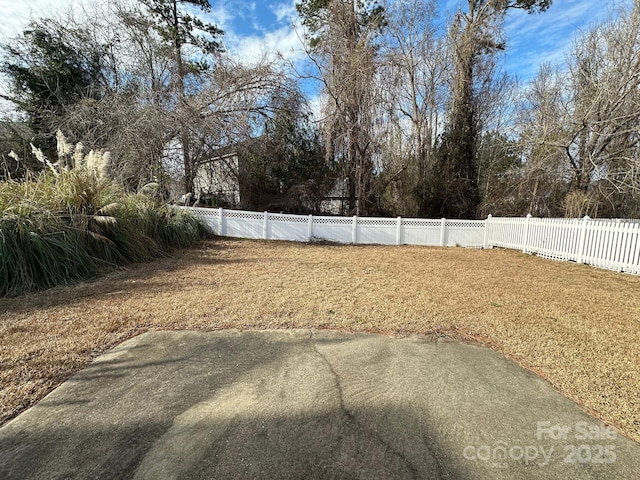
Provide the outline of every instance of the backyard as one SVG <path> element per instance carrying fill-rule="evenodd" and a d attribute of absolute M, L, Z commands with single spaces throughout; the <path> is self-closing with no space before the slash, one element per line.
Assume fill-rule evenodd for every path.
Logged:
<path fill-rule="evenodd" d="M 458 339 L 489 346 L 550 382 L 555 388 L 631 438 L 640 442 L 640 277 L 601 270 L 578 264 L 553 262 L 512 251 L 451 248 L 361 246 L 216 239 L 153 262 L 129 266 L 92 281 L 12 298 L 0 298 L 0 424 L 32 405 L 99 354 L 130 337 L 149 330 L 178 329 L 223 329 L 320 328 L 376 332 L 393 336 L 417 334 Z"/>

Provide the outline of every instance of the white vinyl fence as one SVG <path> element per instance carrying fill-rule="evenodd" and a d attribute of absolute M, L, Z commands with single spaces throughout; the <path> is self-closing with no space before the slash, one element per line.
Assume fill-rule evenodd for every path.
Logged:
<path fill-rule="evenodd" d="M 578 262 L 613 270 L 636 274 L 640 274 L 640 222 L 632 220 L 592 220 L 587 217 L 580 219 L 513 218 L 489 217 L 485 220 L 420 219 L 403 218 L 312 216 L 253 212 L 236 210 L 180 207 L 186 208 L 202 221 L 214 235 L 257 239 L 298 241 L 302 242 L 319 241 L 360 244 L 458 246 L 470 248 L 488 248 L 497 247 L 513 249 L 555 260 Z"/>
<path fill-rule="evenodd" d="M 635 274 L 640 274 L 640 223 L 636 220 L 591 219 L 587 217 L 582 219 L 536 218 L 529 216 L 525 218 L 494 218 L 490 216 L 487 220 L 487 246 L 514 249 L 551 259 L 565 261 L 573 261 L 603 268 Z"/>
<path fill-rule="evenodd" d="M 256 239 L 300 241 L 300 242 L 319 241 L 360 244 L 451 246 L 458 246 L 482 248 L 484 243 L 485 220 L 410 219 L 406 218 L 314 216 L 252 212 L 236 210 L 197 208 L 187 208 L 208 226 L 211 232 L 216 235 Z"/>

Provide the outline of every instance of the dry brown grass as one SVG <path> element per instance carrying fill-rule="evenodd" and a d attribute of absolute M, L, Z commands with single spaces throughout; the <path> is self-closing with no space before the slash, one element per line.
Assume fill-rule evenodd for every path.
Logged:
<path fill-rule="evenodd" d="M 578 265 L 548 261 L 510 251 L 483 251 L 449 248 L 314 245 L 218 239 L 195 249 L 178 252 L 173 257 L 115 272 L 93 282 L 0 301 L 0 421 L 5 421 L 30 406 L 101 352 L 133 335 L 152 329 L 295 328 L 308 327 L 380 332 L 399 336 L 411 333 L 462 336 L 491 346 L 547 379 L 553 386 L 638 441 L 640 430 L 640 278 Z"/>

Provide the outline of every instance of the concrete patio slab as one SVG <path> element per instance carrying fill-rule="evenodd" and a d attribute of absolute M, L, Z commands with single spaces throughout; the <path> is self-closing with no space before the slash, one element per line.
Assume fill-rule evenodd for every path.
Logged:
<path fill-rule="evenodd" d="M 284 331 L 150 332 L 125 342 L 67 381 L 35 406 L 0 428 L 0 479 L 302 479 L 635 479 L 640 471 L 640 446 L 599 422 L 539 378 L 489 349 L 451 341 L 437 341 L 417 336 L 398 340 L 375 334 L 350 334 L 330 331 L 292 330 Z"/>

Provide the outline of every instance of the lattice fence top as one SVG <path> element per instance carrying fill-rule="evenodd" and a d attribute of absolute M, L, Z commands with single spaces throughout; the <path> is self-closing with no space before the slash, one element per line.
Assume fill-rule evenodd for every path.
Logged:
<path fill-rule="evenodd" d="M 296 223 L 303 224 L 309 222 L 309 217 L 305 216 L 286 214 L 269 214 L 269 219 L 274 222 L 292 223 Z"/>
<path fill-rule="evenodd" d="M 441 220 L 419 219 L 404 219 L 400 220 L 402 225 L 413 227 L 427 227 L 440 228 L 442 224 Z"/>
<path fill-rule="evenodd" d="M 234 210 L 225 210 L 224 213 L 225 218 L 236 218 L 256 220 L 263 220 L 265 214 L 257 212 L 253 212 Z"/>
<path fill-rule="evenodd" d="M 360 226 L 397 226 L 397 219 L 382 218 L 364 217 L 359 217 L 357 221 Z"/>
<path fill-rule="evenodd" d="M 482 220 L 481 221 L 473 220 L 446 220 L 447 226 L 454 228 L 466 228 L 475 229 L 484 227 L 486 221 Z"/>
<path fill-rule="evenodd" d="M 181 208 L 189 210 L 193 213 L 199 215 L 199 216 L 214 217 L 219 217 L 219 210 L 217 209 L 197 207 L 179 207 Z"/>
<path fill-rule="evenodd" d="M 317 217 L 313 216 L 313 224 L 340 225 L 353 225 L 353 217 Z"/>

